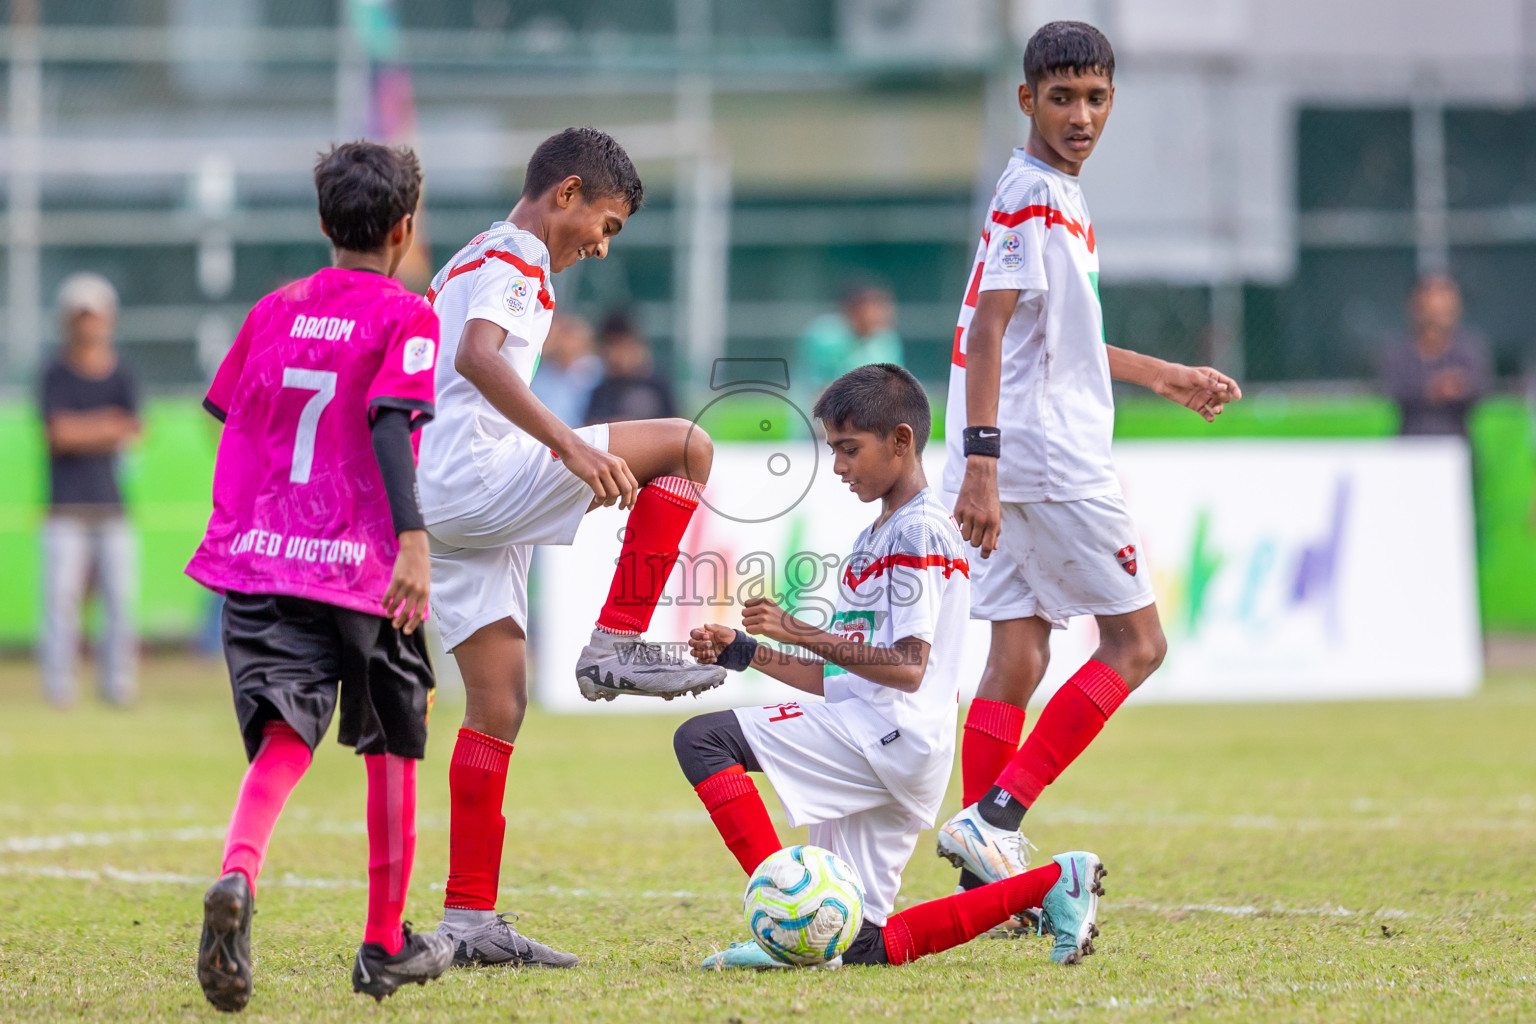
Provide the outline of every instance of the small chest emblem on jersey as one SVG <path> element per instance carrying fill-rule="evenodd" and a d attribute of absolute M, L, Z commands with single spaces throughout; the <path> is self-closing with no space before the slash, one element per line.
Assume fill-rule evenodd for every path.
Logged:
<path fill-rule="evenodd" d="M 1001 255 L 1000 262 L 1003 269 L 1007 271 L 1017 271 L 1023 264 L 1022 241 L 1018 233 L 1010 231 L 1003 235 L 1000 244 Z"/>
<path fill-rule="evenodd" d="M 1136 576 L 1138 568 L 1136 546 L 1128 545 L 1116 551 L 1115 557 L 1123 569 L 1131 576 Z"/>
<path fill-rule="evenodd" d="M 527 279 L 522 277 L 516 277 L 509 282 L 504 299 L 507 310 L 514 315 L 522 315 L 528 306 L 528 301 L 532 290 Z"/>
<path fill-rule="evenodd" d="M 433 365 L 435 346 L 433 340 L 425 337 L 418 336 L 408 339 L 403 347 L 402 368 L 404 373 L 408 375 L 431 369 Z"/>

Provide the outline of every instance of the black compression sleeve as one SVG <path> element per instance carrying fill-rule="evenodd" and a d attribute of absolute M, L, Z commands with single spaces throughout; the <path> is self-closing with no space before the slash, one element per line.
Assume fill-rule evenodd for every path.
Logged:
<path fill-rule="evenodd" d="M 697 786 L 706 779 L 737 764 L 749 772 L 762 770 L 734 712 L 726 711 L 700 715 L 685 721 L 674 735 L 674 749 L 681 767 L 690 785 Z"/>
<path fill-rule="evenodd" d="M 372 426 L 372 443 L 384 483 L 395 533 L 425 528 L 417 491 L 415 461 L 411 443 L 411 413 L 403 409 L 385 407 L 378 410 Z"/>

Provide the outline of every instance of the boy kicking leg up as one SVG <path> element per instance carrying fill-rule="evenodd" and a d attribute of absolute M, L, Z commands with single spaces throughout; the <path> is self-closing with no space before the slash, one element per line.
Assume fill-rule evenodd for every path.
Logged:
<path fill-rule="evenodd" d="M 600 259 L 644 198 L 642 185 L 628 156 L 613 138 L 592 128 L 572 128 L 546 139 L 530 158 L 521 197 L 508 217 L 474 238 L 439 271 L 428 294 L 441 321 L 443 348 L 436 375 L 437 420 L 421 442 L 421 497 L 432 550 L 433 613 L 463 676 L 468 705 L 450 769 L 450 863 L 441 933 L 453 940 L 456 962 L 573 967 L 577 958 L 521 936 L 495 910 L 506 822 L 502 810 L 509 762 L 526 707 L 527 576 L 533 545 L 572 543 L 584 514 L 600 504 L 629 509 L 619 561 L 587 646 L 576 661 L 576 683 L 589 701 L 636 694 L 670 698 L 718 686 L 724 670 L 687 661 L 642 640 L 713 463 L 709 436 L 684 419 L 664 419 L 570 428 L 539 401 L 529 387 L 554 314 L 553 276 L 585 259 Z M 582 609 L 560 608 L 546 614 L 583 615 Z"/>

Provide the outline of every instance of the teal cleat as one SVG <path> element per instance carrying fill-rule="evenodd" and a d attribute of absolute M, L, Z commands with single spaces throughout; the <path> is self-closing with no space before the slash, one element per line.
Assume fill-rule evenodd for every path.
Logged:
<path fill-rule="evenodd" d="M 747 969 L 761 970 L 780 969 L 789 969 L 793 966 L 776 960 L 761 948 L 755 940 L 732 943 L 727 949 L 713 953 L 700 964 L 703 970 Z M 812 969 L 831 969 L 842 965 L 840 957 Z"/>
<path fill-rule="evenodd" d="M 1061 878 L 1044 897 L 1040 920 L 1041 932 L 1052 934 L 1056 940 L 1049 957 L 1053 962 L 1065 965 L 1075 964 L 1094 952 L 1092 940 L 1100 934 L 1096 924 L 1098 897 L 1105 893 L 1100 880 L 1108 873 L 1096 854 L 1086 852 L 1059 854 L 1053 858 L 1061 868 Z"/>

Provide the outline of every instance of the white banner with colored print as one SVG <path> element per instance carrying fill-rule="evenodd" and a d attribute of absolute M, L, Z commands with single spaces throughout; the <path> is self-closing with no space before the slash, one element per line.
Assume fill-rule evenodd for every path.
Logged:
<path fill-rule="evenodd" d="M 1141 535 L 1139 571 L 1150 572 L 1169 648 L 1164 666 L 1132 697 L 1140 701 L 1220 702 L 1455 696 L 1475 691 L 1482 672 L 1467 448 L 1456 438 L 1355 441 L 1121 442 L 1114 448 L 1123 488 Z M 879 509 L 861 503 L 832 475 L 828 455 L 807 442 L 719 444 L 714 473 L 647 637 L 681 649 L 690 627 L 709 620 L 737 626 L 742 602 L 759 594 L 773 596 L 811 621 L 828 617 L 842 563 L 856 535 Z M 538 700 L 551 709 L 625 712 L 699 710 L 800 699 L 803 695 L 756 673 L 732 674 L 724 686 L 698 699 L 623 698 L 594 705 L 579 697 L 572 668 L 606 594 L 619 548 L 624 514 L 605 508 L 589 515 L 572 547 L 540 549 L 533 576 L 531 647 Z M 1035 701 L 1040 702 L 1092 654 L 1098 634 L 1086 617 L 1054 635 L 1051 670 Z M 962 696 L 973 693 L 986 657 L 990 626 L 972 621 L 968 630 Z M 934 443 L 925 460 L 930 481 L 940 481 L 944 449 Z"/>

